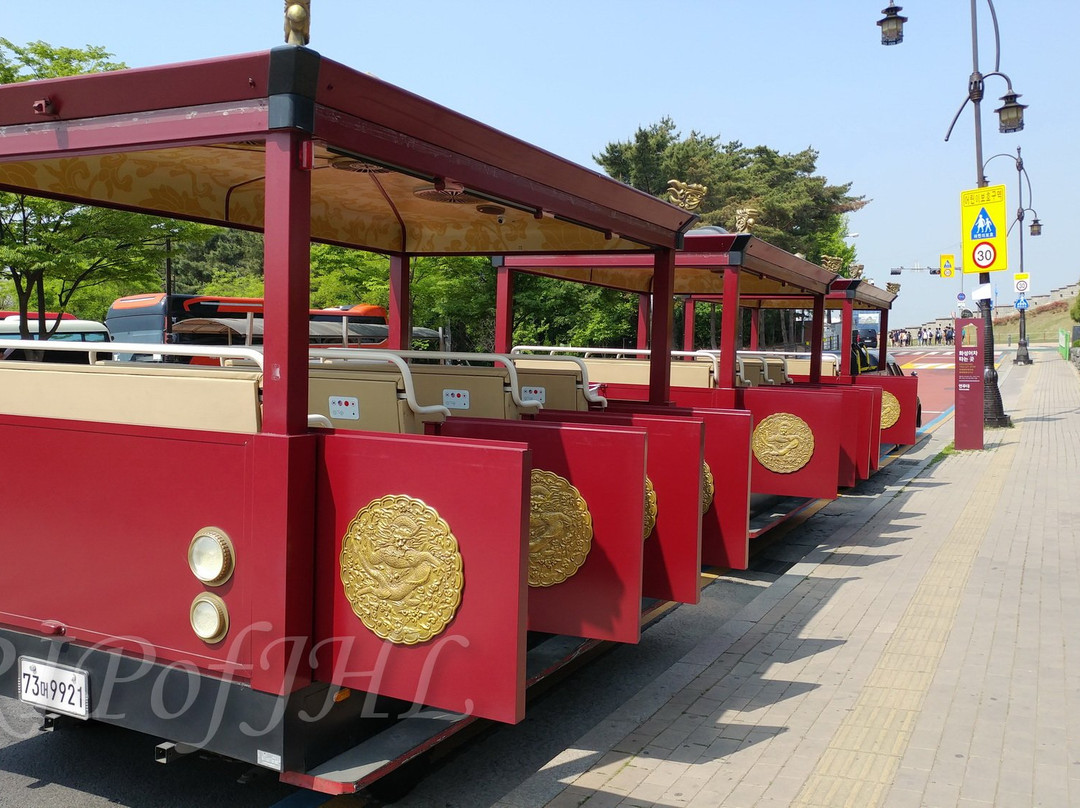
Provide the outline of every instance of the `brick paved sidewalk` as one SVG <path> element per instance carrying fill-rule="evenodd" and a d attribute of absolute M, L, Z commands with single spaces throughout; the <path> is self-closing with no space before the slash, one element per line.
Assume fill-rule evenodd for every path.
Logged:
<path fill-rule="evenodd" d="M 1074 481 L 1080 462 L 1080 380 L 1069 363 L 1042 354 L 1034 365 L 1007 370 L 1001 393 L 1016 428 L 987 431 L 985 451 L 952 453 L 935 462 L 951 434 L 951 423 L 902 461 L 908 465 L 893 485 L 874 497 L 855 489 L 810 520 L 833 530 L 816 549 L 661 677 L 497 804 L 501 808 L 704 806 L 1080 806 L 1080 571 L 1077 560 L 1080 490 Z M 857 508 L 844 507 L 852 497 L 867 499 Z"/>

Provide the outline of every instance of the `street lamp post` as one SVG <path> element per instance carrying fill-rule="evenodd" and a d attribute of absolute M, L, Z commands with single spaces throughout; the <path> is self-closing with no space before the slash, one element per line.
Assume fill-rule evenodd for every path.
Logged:
<path fill-rule="evenodd" d="M 1028 187 L 1028 199 L 1029 205 L 1032 197 L 1029 176 L 1026 170 L 1021 154 L 1021 149 L 1018 145 L 1015 161 L 1018 177 L 1018 207 L 1016 217 L 1016 222 L 1019 226 L 1019 263 L 1020 273 L 1024 274 L 1024 221 L 1026 212 L 1031 211 L 1034 217 L 1030 226 L 1030 232 L 1033 237 L 1041 235 L 1042 225 L 1035 210 L 1030 207 L 1025 207 L 1023 192 L 1025 179 Z M 1026 309 L 1021 308 L 1019 312 L 1019 334 L 1018 347 L 1014 360 L 1014 364 L 1031 364 L 1032 360 L 1029 353 L 1026 329 Z"/>
<path fill-rule="evenodd" d="M 1018 102 L 1019 94 L 1014 92 L 1009 77 L 1000 71 L 1000 38 L 995 9 L 992 0 L 986 0 L 993 21 L 995 41 L 995 63 L 993 72 L 982 74 L 979 69 L 977 18 L 977 0 L 970 0 L 973 69 L 968 84 L 968 95 L 957 112 L 945 137 L 947 142 L 966 103 L 971 100 L 974 111 L 974 127 L 977 176 L 977 187 L 984 187 L 988 184 L 983 173 L 981 111 L 981 104 L 984 94 L 984 78 L 997 75 L 1007 81 L 1007 90 L 1002 99 L 1002 106 L 995 110 L 999 117 L 999 132 L 1006 133 L 1020 131 L 1024 126 L 1023 111 L 1027 106 Z M 984 425 L 993 427 L 1010 425 L 1010 419 L 1004 412 L 998 382 L 998 376 L 994 363 L 994 345 L 991 300 L 987 298 L 978 301 L 984 323 L 985 339 L 984 374 Z M 887 17 L 881 21 L 883 44 L 893 44 L 902 41 L 902 28 L 905 18 L 899 16 L 900 8 L 891 3 L 885 11 Z M 990 284 L 990 272 L 979 273 L 979 284 Z M 885 42 L 886 27 L 891 33 L 892 42 Z"/>

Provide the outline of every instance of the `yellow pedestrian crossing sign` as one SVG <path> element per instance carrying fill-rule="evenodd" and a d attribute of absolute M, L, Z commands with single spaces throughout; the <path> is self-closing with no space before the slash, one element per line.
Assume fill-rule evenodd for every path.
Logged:
<path fill-rule="evenodd" d="M 952 254 L 941 254 L 939 262 L 940 272 L 940 276 L 944 278 L 951 278 L 954 276 L 955 268 L 955 256 Z"/>
<path fill-rule="evenodd" d="M 961 195 L 961 209 L 964 252 L 963 270 L 965 274 L 971 274 L 1007 270 L 1007 233 L 1006 192 L 1004 184 L 963 191 Z"/>

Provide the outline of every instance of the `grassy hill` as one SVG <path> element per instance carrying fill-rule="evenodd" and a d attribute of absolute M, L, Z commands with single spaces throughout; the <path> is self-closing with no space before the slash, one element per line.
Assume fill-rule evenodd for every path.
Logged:
<path fill-rule="evenodd" d="M 1026 331 L 1029 344 L 1044 342 L 1057 344 L 1059 329 L 1064 329 L 1071 334 L 1072 326 L 1077 324 L 1069 316 L 1070 301 L 1057 301 L 1031 309 L 1026 312 Z M 1017 344 L 1019 336 L 1019 312 L 1008 316 L 994 319 L 994 338 L 996 346 L 1001 347 Z"/>

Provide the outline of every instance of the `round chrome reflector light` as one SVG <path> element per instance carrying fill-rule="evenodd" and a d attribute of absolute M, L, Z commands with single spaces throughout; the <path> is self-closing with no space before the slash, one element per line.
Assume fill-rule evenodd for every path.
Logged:
<path fill-rule="evenodd" d="M 212 644 L 222 640 L 229 630 L 229 617 L 226 605 L 220 597 L 211 593 L 202 593 L 193 600 L 190 611 L 190 621 L 192 629 L 198 637 L 207 643 Z"/>
<path fill-rule="evenodd" d="M 188 563 L 193 574 L 201 581 L 210 586 L 219 586 L 228 581 L 233 573 L 235 557 L 232 542 L 224 531 L 217 528 L 208 527 L 197 532 L 190 543 L 188 553 Z"/>

